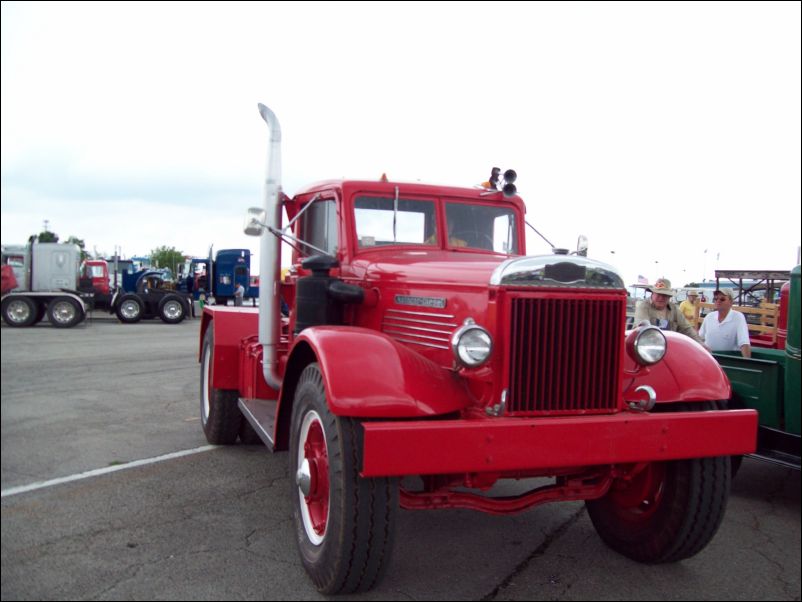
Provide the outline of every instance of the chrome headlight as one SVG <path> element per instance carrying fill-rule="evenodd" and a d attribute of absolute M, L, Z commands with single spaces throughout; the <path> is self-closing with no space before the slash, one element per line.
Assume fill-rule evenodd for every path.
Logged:
<path fill-rule="evenodd" d="M 630 333 L 627 339 L 627 350 L 631 357 L 637 362 L 643 365 L 650 365 L 659 362 L 664 356 L 666 351 L 667 343 L 665 336 L 661 330 L 654 326 L 645 326 L 637 329 Z"/>
<path fill-rule="evenodd" d="M 466 367 L 477 367 L 485 363 L 490 357 L 492 350 L 492 338 L 489 332 L 476 324 L 472 319 L 468 318 L 465 322 L 452 336 L 451 340 L 452 350 L 458 363 Z"/>

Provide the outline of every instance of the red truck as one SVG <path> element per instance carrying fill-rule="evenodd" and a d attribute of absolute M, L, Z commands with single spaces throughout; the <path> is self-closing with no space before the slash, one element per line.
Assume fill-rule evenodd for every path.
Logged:
<path fill-rule="evenodd" d="M 263 209 L 250 209 L 245 233 L 261 236 L 260 308 L 205 307 L 200 332 L 200 405 L 203 431 L 212 444 L 264 442 L 271 451 L 288 450 L 297 542 L 303 564 L 319 591 L 330 594 L 365 591 L 377 583 L 389 559 L 398 509 L 468 508 L 495 514 L 513 514 L 546 502 L 582 499 L 600 536 L 613 550 L 645 563 L 677 561 L 698 553 L 710 542 L 723 518 L 730 485 L 730 456 L 755 451 L 757 412 L 725 409 L 731 386 L 715 359 L 691 339 L 648 326 L 625 330 L 626 287 L 614 268 L 576 253 L 526 257 L 524 225 L 525 205 L 509 182 L 476 189 L 374 181 L 331 181 L 315 184 L 288 198 L 280 189 L 280 124 L 269 108 L 258 105 L 271 133 Z M 500 480 L 542 477 L 530 491 L 514 497 L 495 497 L 488 490 Z M 280 279 L 280 237 L 294 246 L 290 274 Z"/>

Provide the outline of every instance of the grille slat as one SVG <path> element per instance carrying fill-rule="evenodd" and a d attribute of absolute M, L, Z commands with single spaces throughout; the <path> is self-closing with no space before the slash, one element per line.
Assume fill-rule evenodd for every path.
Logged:
<path fill-rule="evenodd" d="M 613 411 L 617 408 L 620 389 L 620 359 L 624 330 L 624 299 L 607 297 L 599 299 L 555 298 L 535 298 L 513 297 L 509 311 L 510 342 L 508 414 L 563 414 Z"/>

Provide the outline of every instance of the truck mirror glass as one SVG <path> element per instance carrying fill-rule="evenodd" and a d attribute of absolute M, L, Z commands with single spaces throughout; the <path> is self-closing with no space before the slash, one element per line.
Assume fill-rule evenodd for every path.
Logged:
<path fill-rule="evenodd" d="M 261 236 L 264 230 L 265 212 L 260 208 L 251 207 L 247 211 L 243 229 L 245 234 L 249 236 Z"/>

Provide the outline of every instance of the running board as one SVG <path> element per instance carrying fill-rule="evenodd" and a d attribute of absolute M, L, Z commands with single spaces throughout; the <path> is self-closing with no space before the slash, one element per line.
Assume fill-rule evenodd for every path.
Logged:
<path fill-rule="evenodd" d="M 274 442 L 273 438 L 277 406 L 278 404 L 277 400 L 252 399 L 238 398 L 238 406 L 243 415 L 266 446 L 272 451 L 274 451 Z"/>

